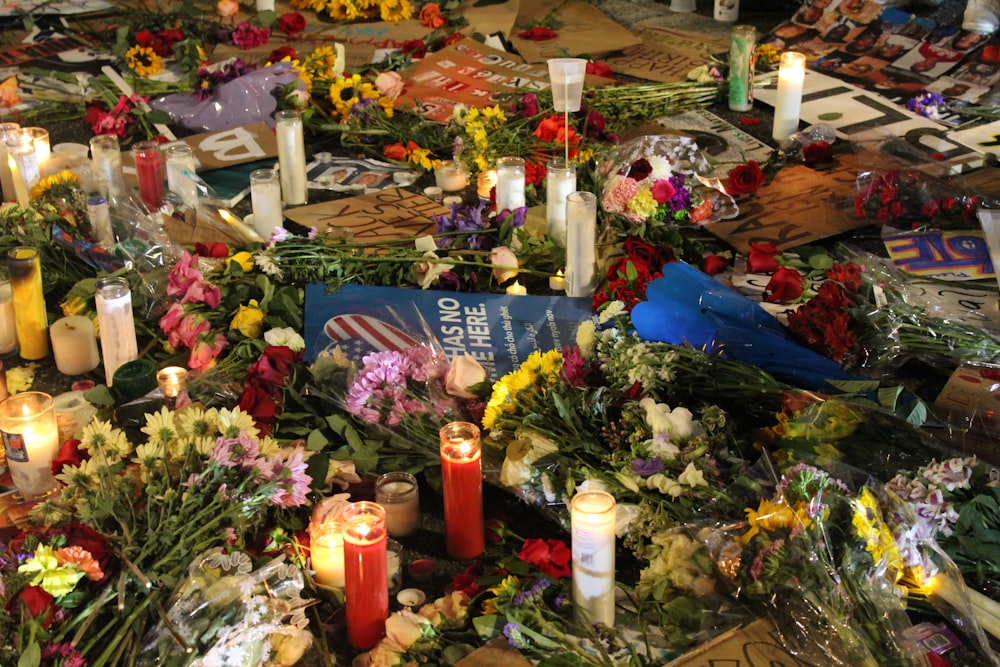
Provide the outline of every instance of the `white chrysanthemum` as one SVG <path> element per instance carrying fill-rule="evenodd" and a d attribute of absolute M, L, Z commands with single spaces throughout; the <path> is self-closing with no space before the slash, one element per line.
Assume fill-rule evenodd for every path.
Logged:
<path fill-rule="evenodd" d="M 67 511 L 67 507 L 57 502 L 44 501 L 34 505 L 28 513 L 29 518 L 34 525 L 52 526 L 60 524 L 74 517 L 73 514 Z"/>
<path fill-rule="evenodd" d="M 60 473 L 55 476 L 57 480 L 66 486 L 72 496 L 81 491 L 98 489 L 100 485 L 99 465 L 92 459 L 83 460 L 79 465 L 64 464 Z"/>
<path fill-rule="evenodd" d="M 171 461 L 184 461 L 193 447 L 196 439 L 188 436 L 180 436 L 166 443 L 167 455 Z"/>
<path fill-rule="evenodd" d="M 270 247 L 255 256 L 254 261 L 256 266 L 265 274 L 277 280 L 283 279 L 283 273 L 272 257 Z"/>
<path fill-rule="evenodd" d="M 232 438 L 238 437 L 240 433 L 245 433 L 252 438 L 257 438 L 259 434 L 259 430 L 255 426 L 252 416 L 248 413 L 237 408 L 231 410 L 225 409 L 219 410 L 218 417 L 218 425 L 220 433 L 225 437 Z"/>
<path fill-rule="evenodd" d="M 114 430 L 110 422 L 104 421 L 94 420 L 84 428 L 81 438 L 79 448 L 93 454 L 102 451 L 108 441 L 112 438 L 112 434 Z"/>
<path fill-rule="evenodd" d="M 218 410 L 214 408 L 208 410 L 195 406 L 189 406 L 175 414 L 178 431 L 182 434 L 195 437 L 212 436 L 214 442 L 214 436 L 218 434 Z"/>
<path fill-rule="evenodd" d="M 599 323 L 603 324 L 616 317 L 626 312 L 626 305 L 621 300 L 613 300 L 615 301 L 608 302 L 599 315 Z"/>
<path fill-rule="evenodd" d="M 269 345 L 276 346 L 284 346 L 296 352 L 305 348 L 304 338 L 291 327 L 283 327 L 281 328 L 273 328 L 264 333 L 264 339 Z"/>
<path fill-rule="evenodd" d="M 580 323 L 576 332 L 576 343 L 580 350 L 581 355 L 585 358 L 592 358 L 596 347 L 595 334 L 596 325 L 590 318 Z"/>
<path fill-rule="evenodd" d="M 135 451 L 135 454 L 132 460 L 139 465 L 140 477 L 144 483 L 148 483 L 149 479 L 165 469 L 165 447 L 163 442 L 155 441 L 151 441 L 138 446 Z"/>
<path fill-rule="evenodd" d="M 651 172 L 647 180 L 653 181 L 666 179 L 673 175 L 674 169 L 674 165 L 665 157 L 661 155 L 652 155 L 646 157 L 651 167 Z"/>
<path fill-rule="evenodd" d="M 210 457 L 214 450 L 217 442 L 217 436 L 199 436 L 201 437 L 192 438 L 191 442 L 198 454 L 202 457 Z"/>
<path fill-rule="evenodd" d="M 146 425 L 140 430 L 147 435 L 151 441 L 159 442 L 165 444 L 169 444 L 178 437 L 178 433 L 173 414 L 165 405 L 160 411 L 146 415 Z"/>

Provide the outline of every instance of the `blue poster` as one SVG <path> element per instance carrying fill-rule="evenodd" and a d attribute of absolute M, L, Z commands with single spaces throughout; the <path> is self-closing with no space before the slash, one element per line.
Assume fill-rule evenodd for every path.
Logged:
<path fill-rule="evenodd" d="M 434 337 L 450 358 L 467 352 L 479 361 L 494 380 L 515 369 L 535 350 L 547 351 L 574 344 L 578 324 L 592 316 L 590 298 L 573 298 L 562 296 L 512 296 L 499 294 L 467 293 L 388 287 L 345 285 L 338 291 L 328 293 L 325 283 L 311 283 L 306 286 L 305 309 L 306 358 L 312 363 L 320 351 L 337 343 L 352 357 L 374 350 L 402 349 Z"/>

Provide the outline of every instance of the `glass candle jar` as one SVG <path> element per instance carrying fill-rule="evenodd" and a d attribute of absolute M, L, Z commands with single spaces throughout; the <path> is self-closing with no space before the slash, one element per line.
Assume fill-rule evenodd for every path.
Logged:
<path fill-rule="evenodd" d="M 447 553 L 457 559 L 473 559 L 485 551 L 485 529 L 483 511 L 481 453 L 480 433 L 476 425 L 465 422 L 453 422 L 440 429 L 440 454 L 442 466 L 442 485 Z"/>
<path fill-rule="evenodd" d="M 4 400 L 0 405 L 0 431 L 8 464 L 14 484 L 25 499 L 37 499 L 53 491 L 58 484 L 51 471 L 51 464 L 59 450 L 58 430 L 53 398 L 47 394 L 39 392 L 21 392 Z"/>
<path fill-rule="evenodd" d="M 365 650 L 372 648 L 385 635 L 385 621 L 389 614 L 389 595 L 387 537 L 384 509 L 375 502 L 362 501 L 349 504 L 342 514 L 344 547 L 344 561 L 347 635 L 349 643 L 356 649 Z"/>
<path fill-rule="evenodd" d="M 133 144 L 132 151 L 140 198 L 146 207 L 151 211 L 155 211 L 159 209 L 162 203 L 165 191 L 164 180 L 164 170 L 162 156 L 159 144 L 153 141 L 141 141 Z"/>
<path fill-rule="evenodd" d="M 134 323 L 130 288 L 126 279 L 121 277 L 101 278 L 97 281 L 95 302 L 98 316 L 102 353 L 107 385 L 112 387 L 114 375 L 120 366 L 139 357 Z"/>
<path fill-rule="evenodd" d="M 376 482 L 375 501 L 385 509 L 387 531 L 391 537 L 402 537 L 408 535 L 415 531 L 419 522 L 419 493 L 417 481 L 413 475 L 405 472 L 390 472 L 380 476 Z"/>
<path fill-rule="evenodd" d="M 15 325 L 21 358 L 28 360 L 37 360 L 47 357 L 50 351 L 46 308 L 44 298 L 39 251 L 35 248 L 23 246 L 11 248 L 8 254 L 8 269 L 14 303 Z"/>

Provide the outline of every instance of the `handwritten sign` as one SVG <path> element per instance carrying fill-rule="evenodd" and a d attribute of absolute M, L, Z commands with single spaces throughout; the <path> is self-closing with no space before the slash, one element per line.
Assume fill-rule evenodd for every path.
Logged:
<path fill-rule="evenodd" d="M 952 281 L 976 280 L 995 276 L 986 241 L 982 232 L 977 230 L 963 230 L 959 231 L 931 232 L 920 234 L 904 234 L 885 236 L 883 240 L 889 256 L 898 268 L 912 274 Z"/>
<path fill-rule="evenodd" d="M 586 54 L 590 56 L 617 51 L 639 44 L 641 40 L 624 27 L 614 21 L 598 8 L 582 0 L 535 0 L 522 4 L 517 17 L 517 27 L 510 37 L 511 43 L 528 63 L 543 63 L 550 58 L 575 57 Z M 547 18 L 552 17 L 560 26 L 554 39 L 538 42 L 518 37 L 516 33 Z"/>
<path fill-rule="evenodd" d="M 740 214 L 736 219 L 706 225 L 706 229 L 744 254 L 749 254 L 752 242 L 772 243 L 780 250 L 786 250 L 869 224 L 868 220 L 855 218 L 852 207 L 856 177 L 863 163 L 858 155 L 846 154 L 840 156 L 836 165 L 828 170 L 820 171 L 801 165 L 791 165 L 780 170 L 774 180 L 761 188 L 750 198 L 739 200 Z"/>
<path fill-rule="evenodd" d="M 615 72 L 650 80 L 664 82 L 684 81 L 691 70 L 707 62 L 712 53 L 726 50 L 729 45 L 728 40 L 714 40 L 709 36 L 654 26 L 641 25 L 636 29 L 637 35 L 643 40 L 640 44 L 624 49 L 620 55 L 612 55 L 601 60 Z"/>
<path fill-rule="evenodd" d="M 437 226 L 433 216 L 449 214 L 449 209 L 419 194 L 398 188 L 391 188 L 378 192 L 286 210 L 285 215 L 292 220 L 307 227 L 316 227 L 319 231 L 348 231 L 356 242 L 368 242 L 415 237 L 437 232 Z"/>
<path fill-rule="evenodd" d="M 744 627 L 731 630 L 668 663 L 665 667 L 764 667 L 780 665 L 786 667 L 816 667 L 829 664 L 829 658 L 822 655 L 818 645 L 812 648 L 804 646 L 797 648 L 794 655 L 784 645 L 781 634 L 769 620 L 760 619 Z"/>
<path fill-rule="evenodd" d="M 201 169 L 210 170 L 246 163 L 277 156 L 277 145 L 274 133 L 263 121 L 248 125 L 215 132 L 199 134 L 183 138 L 182 141 L 190 146 Z"/>

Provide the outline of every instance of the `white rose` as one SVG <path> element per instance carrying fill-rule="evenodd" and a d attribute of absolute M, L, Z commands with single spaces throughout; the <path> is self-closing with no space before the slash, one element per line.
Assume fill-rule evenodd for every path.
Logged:
<path fill-rule="evenodd" d="M 678 477 L 678 482 L 691 487 L 703 486 L 707 486 L 707 482 L 705 480 L 703 471 L 695 467 L 694 462 L 690 462 L 685 469 Z"/>
<path fill-rule="evenodd" d="M 513 488 L 518 488 L 528 483 L 531 479 L 533 471 L 532 466 L 523 459 L 517 461 L 513 461 L 509 458 L 505 458 L 500 470 L 500 482 L 504 485 Z"/>
<path fill-rule="evenodd" d="M 439 276 L 444 273 L 453 269 L 455 265 L 442 262 L 417 262 L 415 266 L 417 282 L 421 285 L 422 289 L 426 289 L 436 282 Z M 428 259 L 439 259 L 437 252 L 437 246 L 432 236 L 423 236 L 417 238 L 414 243 L 416 250 L 424 252 L 423 256 Z"/>
<path fill-rule="evenodd" d="M 407 609 L 403 609 L 390 615 L 385 624 L 386 628 L 386 637 L 400 645 L 403 649 L 407 649 L 424 636 L 424 629 L 430 626 L 430 620 Z"/>
<path fill-rule="evenodd" d="M 470 399 L 477 397 L 467 389 L 487 380 L 487 373 L 481 364 L 468 353 L 464 353 L 461 357 L 457 357 L 451 361 L 445 377 L 446 392 L 452 396 Z"/>
<path fill-rule="evenodd" d="M 494 265 L 493 272 L 495 278 L 500 284 L 515 277 L 518 273 L 519 264 L 518 259 L 514 252 L 509 248 L 505 246 L 498 246 L 491 251 L 490 256 L 490 263 Z"/>
<path fill-rule="evenodd" d="M 520 429 L 515 432 L 516 439 L 526 440 L 528 444 L 527 452 L 525 456 L 525 462 L 532 463 L 544 457 L 555 453 L 559 450 L 559 446 L 550 439 L 536 432 L 529 429 Z"/>
<path fill-rule="evenodd" d="M 268 664 L 280 667 L 291 667 L 297 663 L 312 645 L 313 635 L 307 629 L 287 626 L 282 632 L 272 634 L 268 637 L 272 650 L 272 655 Z"/>
<path fill-rule="evenodd" d="M 265 342 L 272 346 L 285 346 L 296 352 L 303 349 L 305 346 L 304 338 L 291 327 L 285 327 L 281 328 L 273 328 L 264 333 Z"/>

